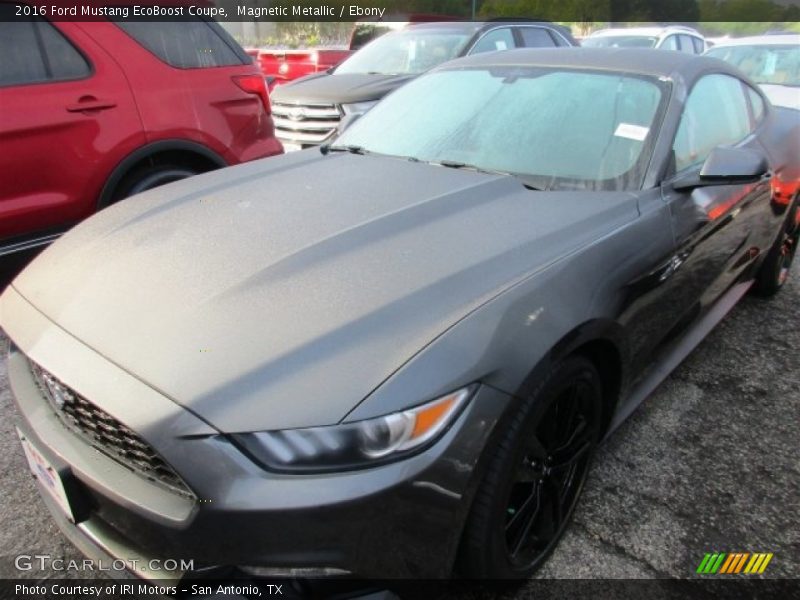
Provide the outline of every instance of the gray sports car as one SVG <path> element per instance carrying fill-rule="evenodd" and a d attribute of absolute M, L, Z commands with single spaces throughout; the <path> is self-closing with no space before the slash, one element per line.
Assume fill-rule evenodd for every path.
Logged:
<path fill-rule="evenodd" d="M 12 342 L 8 371 L 19 409 L 21 441 L 51 512 L 69 537 L 90 556 L 194 559 L 194 567 L 225 564 L 254 575 L 290 568 L 338 570 L 370 577 L 525 577 L 541 564 L 561 536 L 579 496 L 596 444 L 613 430 L 750 288 L 769 296 L 784 284 L 798 240 L 798 113 L 776 109 L 741 72 L 719 60 L 651 50 L 565 49 L 492 53 L 451 62 L 401 88 L 348 128 L 332 145 L 210 173 L 142 194 L 79 225 L 42 254 L 2 295 L 0 319 Z"/>

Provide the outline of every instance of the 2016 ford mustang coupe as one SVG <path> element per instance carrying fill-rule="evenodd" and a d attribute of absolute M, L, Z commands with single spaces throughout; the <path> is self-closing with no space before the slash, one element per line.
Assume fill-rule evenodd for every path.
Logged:
<path fill-rule="evenodd" d="M 70 538 L 91 556 L 192 558 L 195 565 L 228 565 L 256 575 L 268 568 L 338 569 L 369 577 L 526 577 L 545 559 L 563 532 L 581 491 L 594 449 L 749 288 L 769 296 L 784 283 L 797 242 L 797 198 L 772 193 L 797 180 L 798 117 L 778 110 L 737 69 L 714 59 L 647 50 L 568 49 L 493 53 L 452 62 L 401 88 L 352 125 L 331 146 L 238 166 L 152 190 L 103 211 L 61 238 L 16 279 L 1 298 L 2 324 L 12 341 L 8 372 L 20 412 L 19 435 L 48 507 Z"/>

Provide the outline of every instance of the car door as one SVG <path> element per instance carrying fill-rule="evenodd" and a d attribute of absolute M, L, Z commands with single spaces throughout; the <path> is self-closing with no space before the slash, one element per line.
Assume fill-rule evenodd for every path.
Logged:
<path fill-rule="evenodd" d="M 736 78 L 725 74 L 708 74 L 699 79 L 688 96 L 673 144 L 674 174 L 662 184 L 663 199 L 668 206 L 676 250 L 660 273 L 664 283 L 664 322 L 672 327 L 665 338 L 670 339 L 679 333 L 718 300 L 763 251 L 769 242 L 764 236 L 764 223 L 770 210 L 770 184 L 768 175 L 756 183 L 699 187 L 689 191 L 674 189 L 672 183 L 689 175 L 698 174 L 706 158 L 717 146 L 735 146 L 764 154 L 753 132 L 755 125 L 744 84 Z"/>
<path fill-rule="evenodd" d="M 127 81 L 116 62 L 89 39 L 72 23 L 52 23 L 42 19 L 15 21 L 8 13 L 14 6 L 0 3 L 0 78 L 0 147 L 2 151 L 0 175 L 0 248 L 18 244 L 43 244 L 52 239 L 52 235 L 94 212 L 99 193 L 111 169 L 123 157 L 116 153 L 131 150 L 144 141 L 140 121 Z"/>

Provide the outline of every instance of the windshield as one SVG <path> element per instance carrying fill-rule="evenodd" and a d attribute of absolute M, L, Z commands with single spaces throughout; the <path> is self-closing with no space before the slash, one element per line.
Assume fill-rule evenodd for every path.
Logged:
<path fill-rule="evenodd" d="M 584 47 L 603 47 L 636 48 L 651 48 L 655 47 L 657 41 L 656 37 L 633 35 L 619 35 L 617 36 L 604 36 L 590 37 L 584 40 L 581 45 Z"/>
<path fill-rule="evenodd" d="M 355 53 L 336 68 L 335 74 L 419 74 L 458 56 L 472 35 L 470 31 L 430 29 L 412 29 L 388 33 L 371 42 Z"/>
<path fill-rule="evenodd" d="M 332 148 L 368 153 L 372 152 L 460 168 L 469 168 L 513 174 L 536 189 L 636 189 L 640 187 L 649 156 L 656 120 L 663 93 L 659 83 L 653 80 L 612 73 L 524 67 L 437 70 L 412 82 L 389 96 L 345 131 Z"/>
<path fill-rule="evenodd" d="M 706 55 L 724 60 L 736 66 L 758 84 L 768 84 L 792 86 L 800 86 L 800 46 L 794 45 L 763 45 L 761 46 L 737 46 L 717 47 L 709 51 Z"/>

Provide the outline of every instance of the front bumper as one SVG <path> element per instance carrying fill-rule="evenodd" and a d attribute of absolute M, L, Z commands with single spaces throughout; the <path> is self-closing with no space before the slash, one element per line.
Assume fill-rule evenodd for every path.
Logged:
<path fill-rule="evenodd" d="M 287 475 L 266 472 L 246 458 L 217 430 L 71 337 L 9 288 L 2 300 L 2 322 L 16 347 L 9 355 L 9 378 L 21 417 L 20 430 L 53 464 L 64 465 L 65 477 L 75 479 L 70 489 L 78 488 L 79 523 L 69 523 L 54 502 L 45 499 L 63 531 L 89 557 L 132 559 L 143 565 L 155 559 L 193 560 L 195 569 L 215 565 L 279 568 L 336 568 L 369 578 L 440 578 L 451 574 L 463 524 L 477 480 L 477 463 L 491 431 L 510 400 L 507 395 L 482 385 L 450 430 L 431 448 L 406 460 L 366 470 L 319 475 Z M 109 414 L 141 435 L 183 478 L 198 497 L 186 498 L 148 481 L 90 446 L 62 424 L 36 386 L 25 354 Z M 182 571 L 143 571 L 137 576 L 181 578 Z"/>

